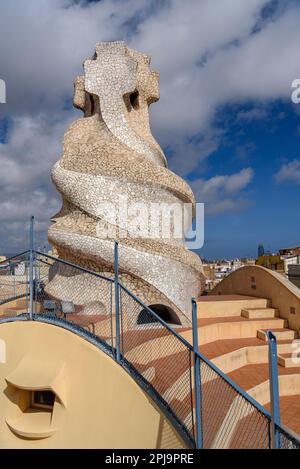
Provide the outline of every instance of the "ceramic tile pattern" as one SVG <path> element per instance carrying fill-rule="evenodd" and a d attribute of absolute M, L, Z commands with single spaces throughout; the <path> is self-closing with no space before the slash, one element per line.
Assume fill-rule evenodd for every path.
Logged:
<path fill-rule="evenodd" d="M 127 47 L 124 42 L 98 43 L 93 58 L 84 63 L 84 75 L 75 79 L 74 106 L 82 110 L 85 116 L 75 121 L 65 133 L 62 158 L 54 165 L 51 178 L 62 197 L 62 209 L 53 219 L 53 223 L 49 231 L 49 240 L 60 257 L 109 276 L 113 276 L 113 260 L 114 240 L 118 238 L 120 253 L 120 268 L 121 280 L 147 304 L 163 304 L 171 308 L 175 319 L 183 325 L 189 325 L 191 318 L 191 297 L 200 295 L 203 278 L 202 264 L 198 256 L 186 249 L 182 237 L 165 237 L 160 226 L 156 237 L 144 235 L 138 236 L 122 222 L 122 200 L 129 204 L 175 204 L 180 207 L 185 203 L 195 204 L 193 192 L 185 181 L 168 169 L 166 157 L 151 133 L 149 121 L 149 106 L 159 99 L 159 77 L 157 72 L 150 69 L 150 60 L 148 56 Z M 60 271 L 55 273 L 47 289 L 50 295 L 60 297 L 62 290 L 73 291 L 72 278 Z M 152 221 L 157 222 L 159 214 L 154 211 L 151 215 Z M 100 304 L 104 312 L 108 305 Z M 55 280 L 55 275 L 59 275 L 59 282 Z"/>

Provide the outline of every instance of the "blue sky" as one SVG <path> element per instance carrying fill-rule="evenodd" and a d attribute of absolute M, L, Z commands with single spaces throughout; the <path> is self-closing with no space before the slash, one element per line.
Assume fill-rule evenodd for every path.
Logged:
<path fill-rule="evenodd" d="M 227 107 L 221 115 L 228 124 L 225 141 L 211 157 L 204 175 L 209 178 L 217 174 L 225 174 L 231 167 L 236 172 L 247 166 L 253 168 L 253 178 L 244 191 L 245 207 L 230 213 L 226 212 L 206 217 L 206 242 L 201 254 L 208 257 L 235 256 L 255 256 L 257 251 L 257 245 L 262 242 L 265 249 L 276 252 L 280 247 L 299 245 L 300 221 L 299 212 L 300 190 L 299 177 L 295 182 L 289 178 L 278 182 L 278 173 L 283 166 L 299 158 L 300 134 L 299 129 L 299 116 L 295 109 L 295 104 L 279 100 L 272 104 L 265 113 L 261 110 L 261 118 L 240 121 L 237 116 L 242 112 L 253 109 L 253 104 Z"/>
<path fill-rule="evenodd" d="M 204 202 L 206 207 L 205 230 L 205 244 L 200 254 L 209 258 L 255 256 L 260 242 L 269 250 L 300 244 L 298 206 L 300 191 L 300 105 L 291 103 L 291 82 L 300 76 L 299 46 L 300 40 L 300 2 L 295 0 L 184 0 L 106 0 L 89 2 L 82 0 L 2 0 L 0 22 L 0 77 L 7 83 L 7 105 L 0 104 L 0 252 L 15 252 L 27 245 L 25 225 L 31 213 L 37 217 L 37 244 L 46 244 L 49 218 L 59 210 L 60 200 L 50 180 L 50 169 L 61 156 L 63 135 L 69 124 L 81 115 L 71 107 L 73 78 L 82 72 L 82 62 L 92 55 L 96 41 L 124 40 L 131 46 L 151 55 L 153 68 L 160 70 L 161 100 L 151 107 L 151 122 L 154 135 L 167 154 L 170 168 L 190 182 L 199 202 Z"/>

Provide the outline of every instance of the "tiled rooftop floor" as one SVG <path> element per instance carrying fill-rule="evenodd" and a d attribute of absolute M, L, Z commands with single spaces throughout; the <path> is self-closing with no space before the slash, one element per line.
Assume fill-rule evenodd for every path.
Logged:
<path fill-rule="evenodd" d="M 285 396 L 280 398 L 281 420 L 282 424 L 292 429 L 296 433 L 300 434 L 300 421 L 299 417 L 300 413 L 300 395 L 294 395 L 290 396 Z M 270 403 L 265 406 L 270 412 Z"/>
<path fill-rule="evenodd" d="M 243 388 L 243 389 L 248 390 L 257 385 L 269 379 L 269 365 L 266 363 L 261 363 L 259 364 L 247 365 L 229 373 L 228 374 L 229 377 Z M 300 367 L 290 368 L 286 368 L 279 365 L 278 370 L 279 375 L 285 375 L 300 374 Z"/>

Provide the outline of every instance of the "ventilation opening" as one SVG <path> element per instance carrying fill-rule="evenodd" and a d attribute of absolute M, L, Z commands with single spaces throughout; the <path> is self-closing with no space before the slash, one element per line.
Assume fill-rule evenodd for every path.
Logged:
<path fill-rule="evenodd" d="M 23 439 L 38 440 L 47 438 L 54 434 L 57 429 L 52 425 L 53 421 L 53 416 L 55 411 L 55 407 L 60 405 L 54 393 L 49 390 L 26 390 L 17 388 L 14 386 L 9 385 L 8 391 L 8 395 L 17 407 L 16 411 L 9 416 L 6 420 L 6 422 L 11 431 L 17 436 Z"/>
<path fill-rule="evenodd" d="M 91 114 L 93 117 L 95 110 L 95 100 L 93 96 L 91 94 L 90 96 L 90 102 Z"/>
<path fill-rule="evenodd" d="M 156 305 L 151 305 L 148 307 L 158 315 L 161 319 L 167 323 L 177 323 L 173 318 L 174 314 L 172 310 L 168 307 L 164 305 L 158 304 L 154 304 Z M 142 324 L 146 324 L 155 323 L 159 322 L 155 317 L 150 314 L 147 310 L 143 309 L 140 313 L 138 317 L 137 324 L 141 325 Z"/>
<path fill-rule="evenodd" d="M 131 93 L 129 97 L 132 108 L 136 110 L 139 109 L 139 93 L 136 89 L 133 93 Z"/>
<path fill-rule="evenodd" d="M 96 114 L 100 114 L 100 103 L 99 98 L 97 95 L 90 93 L 86 93 L 86 100 L 85 113 L 85 117 L 90 117 L 95 115 Z"/>
<path fill-rule="evenodd" d="M 53 410 L 53 408 L 55 400 L 55 394 L 51 391 L 46 390 L 48 391 L 32 391 L 31 393 L 30 406 L 32 408 L 39 409 L 43 409 L 51 411 Z"/>

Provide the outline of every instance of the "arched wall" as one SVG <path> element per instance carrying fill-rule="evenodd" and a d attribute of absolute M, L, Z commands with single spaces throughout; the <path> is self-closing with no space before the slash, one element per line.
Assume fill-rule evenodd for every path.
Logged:
<path fill-rule="evenodd" d="M 213 295 L 220 294 L 224 295 L 229 294 L 237 294 L 265 298 L 270 300 L 273 307 L 278 309 L 281 318 L 288 319 L 290 329 L 298 330 L 300 326 L 300 290 L 281 275 L 263 267 L 259 266 L 246 266 L 237 270 L 229 275 L 216 286 L 211 293 Z"/>
<path fill-rule="evenodd" d="M 149 305 L 149 309 L 156 313 L 162 320 L 168 323 L 181 324 L 180 320 L 178 316 L 168 305 L 162 304 L 156 303 L 158 304 L 153 304 Z M 137 324 L 143 324 L 152 323 L 158 321 L 146 310 L 143 308 L 139 314 L 137 321 Z"/>

